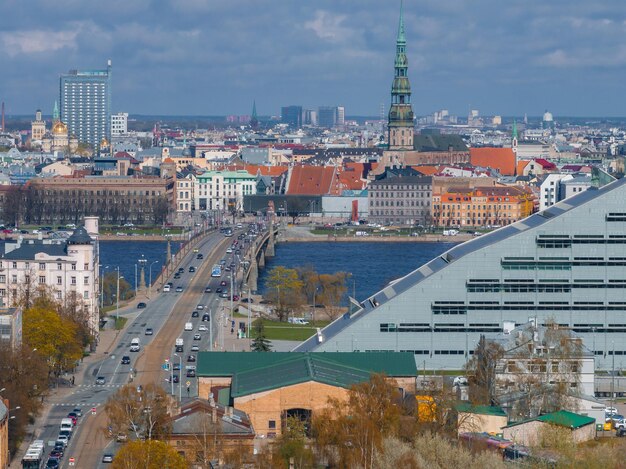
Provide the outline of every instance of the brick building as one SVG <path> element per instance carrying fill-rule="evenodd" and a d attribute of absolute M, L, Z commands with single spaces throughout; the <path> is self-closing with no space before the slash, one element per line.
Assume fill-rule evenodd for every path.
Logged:
<path fill-rule="evenodd" d="M 163 224 L 174 207 L 174 191 L 175 177 L 95 176 L 84 176 L 82 177 L 67 177 L 39 178 L 31 180 L 24 194 L 29 209 L 22 214 L 22 220 L 35 224 L 79 223 L 84 216 L 98 216 L 102 224 L 121 224 L 129 222 L 136 224 Z"/>
<path fill-rule="evenodd" d="M 520 187 L 506 186 L 508 187 L 477 187 L 473 189 L 467 188 L 451 188 L 446 192 L 434 195 L 432 205 L 432 213 L 433 223 L 437 226 L 447 227 L 451 226 L 463 228 L 490 227 L 497 227 L 511 224 L 532 214 L 534 209 L 534 196 L 530 190 Z"/>
<path fill-rule="evenodd" d="M 294 416 L 309 421 L 315 412 L 327 407 L 329 396 L 344 401 L 348 396 L 348 391 L 353 384 L 367 381 L 372 373 L 384 373 L 399 388 L 407 392 L 414 392 L 417 371 L 413 353 L 376 352 L 312 353 L 278 352 L 270 353 L 228 352 L 200 352 L 197 357 L 198 395 L 201 400 L 216 396 L 219 404 L 233 406 L 235 410 L 246 413 L 258 437 L 264 436 L 271 437 L 280 435 L 288 417 Z"/>

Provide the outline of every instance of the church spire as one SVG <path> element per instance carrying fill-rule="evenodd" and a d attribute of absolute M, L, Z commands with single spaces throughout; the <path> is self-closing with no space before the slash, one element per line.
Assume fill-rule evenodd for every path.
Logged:
<path fill-rule="evenodd" d="M 413 150 L 414 115 L 411 104 L 411 89 L 410 82 L 408 78 L 408 62 L 406 54 L 406 39 L 403 16 L 403 5 L 401 1 L 398 31 L 396 43 L 396 53 L 394 65 L 395 70 L 391 93 L 391 105 L 388 118 L 388 146 L 389 150 Z"/>
<path fill-rule="evenodd" d="M 259 122 L 258 121 L 256 106 L 256 101 L 254 100 L 253 99 L 252 117 L 251 115 L 250 125 L 253 129 L 257 128 Z"/>

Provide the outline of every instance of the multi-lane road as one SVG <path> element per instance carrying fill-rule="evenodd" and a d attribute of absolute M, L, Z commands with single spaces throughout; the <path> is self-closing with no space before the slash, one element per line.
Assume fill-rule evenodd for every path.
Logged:
<path fill-rule="evenodd" d="M 211 234 L 197 244 L 196 249 L 187 254 L 180 264 L 180 278 L 169 278 L 173 285 L 170 292 L 160 292 L 149 301 L 146 308 L 138 312 L 118 337 L 107 357 L 85 369 L 82 384 L 76 386 L 71 394 L 52 408 L 36 436 L 53 446 L 59 432 L 59 421 L 75 408 L 80 408 L 82 413 L 62 460 L 61 468 L 69 467 L 69 458 L 73 456 L 75 467 L 108 467 L 101 462 L 103 454 L 116 452 L 119 444 L 107 438 L 106 431 L 107 422 L 103 410 L 103 403 L 121 387 L 131 382 L 135 385 L 157 382 L 177 398 L 181 395 L 183 401 L 197 396 L 197 380 L 186 376 L 188 367 L 196 365 L 188 359 L 197 355 L 192 349 L 194 345 L 200 350 L 210 350 L 223 344 L 219 334 L 230 334 L 231 328 L 227 314 L 216 291 L 220 287 L 231 292 L 230 274 L 234 274 L 237 267 L 230 272 L 224 272 L 220 278 L 211 278 L 211 267 L 224 259 L 227 266 L 233 263 L 237 264 L 243 257 L 250 243 L 237 239 L 240 231 L 236 231 L 233 237 L 226 238 L 220 233 Z M 130 344 L 133 338 L 140 338 L 140 352 L 130 352 Z M 167 361 L 172 365 L 180 365 L 180 370 L 166 372 L 162 365 Z M 225 253 L 234 241 L 238 241 L 239 254 Z M 175 353 L 175 342 L 176 338 L 183 338 L 183 352 Z M 170 383 L 170 374 L 178 374 L 179 383 Z M 130 357 L 130 364 L 121 364 L 124 356 Z M 95 384 L 98 377 L 104 378 L 104 384 Z M 185 323 L 191 323 L 191 330 L 185 331 Z M 152 335 L 146 335 L 147 329 L 152 329 Z M 177 292 L 177 287 L 182 287 L 182 292 Z M 198 259 L 198 254 L 202 254 L 203 260 Z M 226 298 L 225 307 L 231 301 Z M 190 272 L 190 267 L 194 268 L 196 272 Z M 186 382 L 190 384 L 188 393 Z"/>

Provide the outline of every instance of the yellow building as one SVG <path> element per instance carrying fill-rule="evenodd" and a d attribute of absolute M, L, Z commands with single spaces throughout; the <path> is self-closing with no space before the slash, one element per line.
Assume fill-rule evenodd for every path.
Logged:
<path fill-rule="evenodd" d="M 31 141 L 41 142 L 46 132 L 46 124 L 42 117 L 42 111 L 37 109 L 36 114 L 36 120 L 31 122 Z"/>

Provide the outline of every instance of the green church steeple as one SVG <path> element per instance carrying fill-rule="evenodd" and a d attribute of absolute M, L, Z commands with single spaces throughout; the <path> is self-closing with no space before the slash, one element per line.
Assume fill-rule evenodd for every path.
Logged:
<path fill-rule="evenodd" d="M 408 78 L 408 62 L 406 54 L 406 39 L 403 15 L 403 5 L 401 1 L 399 23 L 396 44 L 396 53 L 394 65 L 395 70 L 391 93 L 391 105 L 388 118 L 388 146 L 389 150 L 413 150 L 413 143 L 414 115 L 411 104 L 411 89 L 410 82 Z"/>

